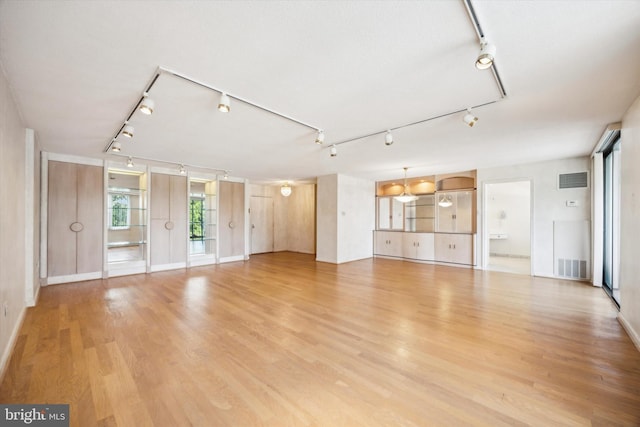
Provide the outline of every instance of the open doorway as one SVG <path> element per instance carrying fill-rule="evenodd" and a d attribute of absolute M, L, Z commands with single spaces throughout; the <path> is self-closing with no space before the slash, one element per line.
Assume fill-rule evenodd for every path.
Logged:
<path fill-rule="evenodd" d="M 487 270 L 499 271 L 531 275 L 531 181 L 527 180 L 509 182 L 491 183 L 486 183 L 484 188 L 485 202 L 485 246 L 485 266 Z"/>

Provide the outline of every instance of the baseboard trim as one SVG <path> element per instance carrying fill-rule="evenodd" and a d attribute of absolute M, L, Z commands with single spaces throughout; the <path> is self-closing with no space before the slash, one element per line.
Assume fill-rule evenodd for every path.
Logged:
<path fill-rule="evenodd" d="M 5 373 L 12 355 L 18 336 L 20 330 L 23 324 L 26 313 L 26 307 L 23 308 L 19 316 L 9 340 L 0 360 L 0 384 L 3 382 Z"/>
<path fill-rule="evenodd" d="M 637 350 L 640 352 L 640 336 L 634 329 L 628 321 L 624 318 L 623 314 L 619 312 L 617 316 L 618 321 L 623 327 L 634 344 Z"/>

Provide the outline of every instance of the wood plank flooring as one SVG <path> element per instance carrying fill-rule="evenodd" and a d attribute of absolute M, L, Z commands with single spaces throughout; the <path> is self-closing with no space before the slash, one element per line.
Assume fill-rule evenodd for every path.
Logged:
<path fill-rule="evenodd" d="M 255 255 L 247 262 L 44 287 L 37 307 L 29 309 L 0 392 L 1 403 L 71 403 L 71 426 L 521 426 L 640 426 L 640 355 L 616 319 L 616 310 L 602 291 L 583 283 L 379 259 L 336 265 L 314 262 L 313 256 L 291 253 Z"/>

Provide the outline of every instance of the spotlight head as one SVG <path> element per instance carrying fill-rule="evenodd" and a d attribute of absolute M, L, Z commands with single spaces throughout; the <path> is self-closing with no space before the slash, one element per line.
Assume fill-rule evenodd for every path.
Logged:
<path fill-rule="evenodd" d="M 181 175 L 185 175 L 186 174 L 186 170 L 184 166 L 184 165 L 181 164 L 179 170 L 179 172 Z"/>
<path fill-rule="evenodd" d="M 121 150 L 121 146 L 120 142 L 116 141 L 115 140 L 112 144 L 111 149 L 113 152 L 120 152 Z"/>
<path fill-rule="evenodd" d="M 148 96 L 146 92 L 145 92 L 144 96 L 140 104 L 139 108 L 140 112 L 141 112 L 146 115 L 150 115 L 153 113 L 154 109 L 154 101 L 150 98 Z"/>
<path fill-rule="evenodd" d="M 129 138 L 132 138 L 134 134 L 134 127 L 130 125 L 127 124 L 126 123 L 121 132 L 122 135 Z"/>
<path fill-rule="evenodd" d="M 330 149 L 330 156 L 332 157 L 336 157 L 337 155 L 337 147 L 334 145 L 332 145 Z"/>
<path fill-rule="evenodd" d="M 476 68 L 483 70 L 491 67 L 495 58 L 496 53 L 496 49 L 495 45 L 485 42 L 484 39 L 481 42 L 481 49 L 475 64 Z"/>
<path fill-rule="evenodd" d="M 222 93 L 220 97 L 219 105 L 218 106 L 218 110 L 225 113 L 230 111 L 230 100 L 227 94 L 226 93 Z"/>
<path fill-rule="evenodd" d="M 133 168 L 134 164 L 132 158 L 133 157 L 128 157 L 127 163 L 127 167 L 132 168 Z"/>
<path fill-rule="evenodd" d="M 385 145 L 389 146 L 393 144 L 393 137 L 390 130 L 388 130 L 385 136 Z"/>
<path fill-rule="evenodd" d="M 315 143 L 320 145 L 324 143 L 325 136 L 323 130 L 319 130 L 316 138 Z"/>
<path fill-rule="evenodd" d="M 470 109 L 467 109 L 467 113 L 463 118 L 464 123 L 466 123 L 469 127 L 473 127 L 478 120 L 478 118 L 472 114 Z"/>

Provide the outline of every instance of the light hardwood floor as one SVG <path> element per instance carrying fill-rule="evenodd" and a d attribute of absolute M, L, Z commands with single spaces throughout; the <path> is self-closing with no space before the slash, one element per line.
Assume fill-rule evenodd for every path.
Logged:
<path fill-rule="evenodd" d="M 46 287 L 42 289 L 38 306 L 29 310 L 0 391 L 0 402 L 71 403 L 71 426 L 437 426 L 483 425 L 488 426 L 640 425 L 640 354 L 616 320 L 616 310 L 602 291 L 583 283 L 379 259 L 335 265 L 314 262 L 314 256 L 289 253 L 256 255 L 246 262 Z"/>

